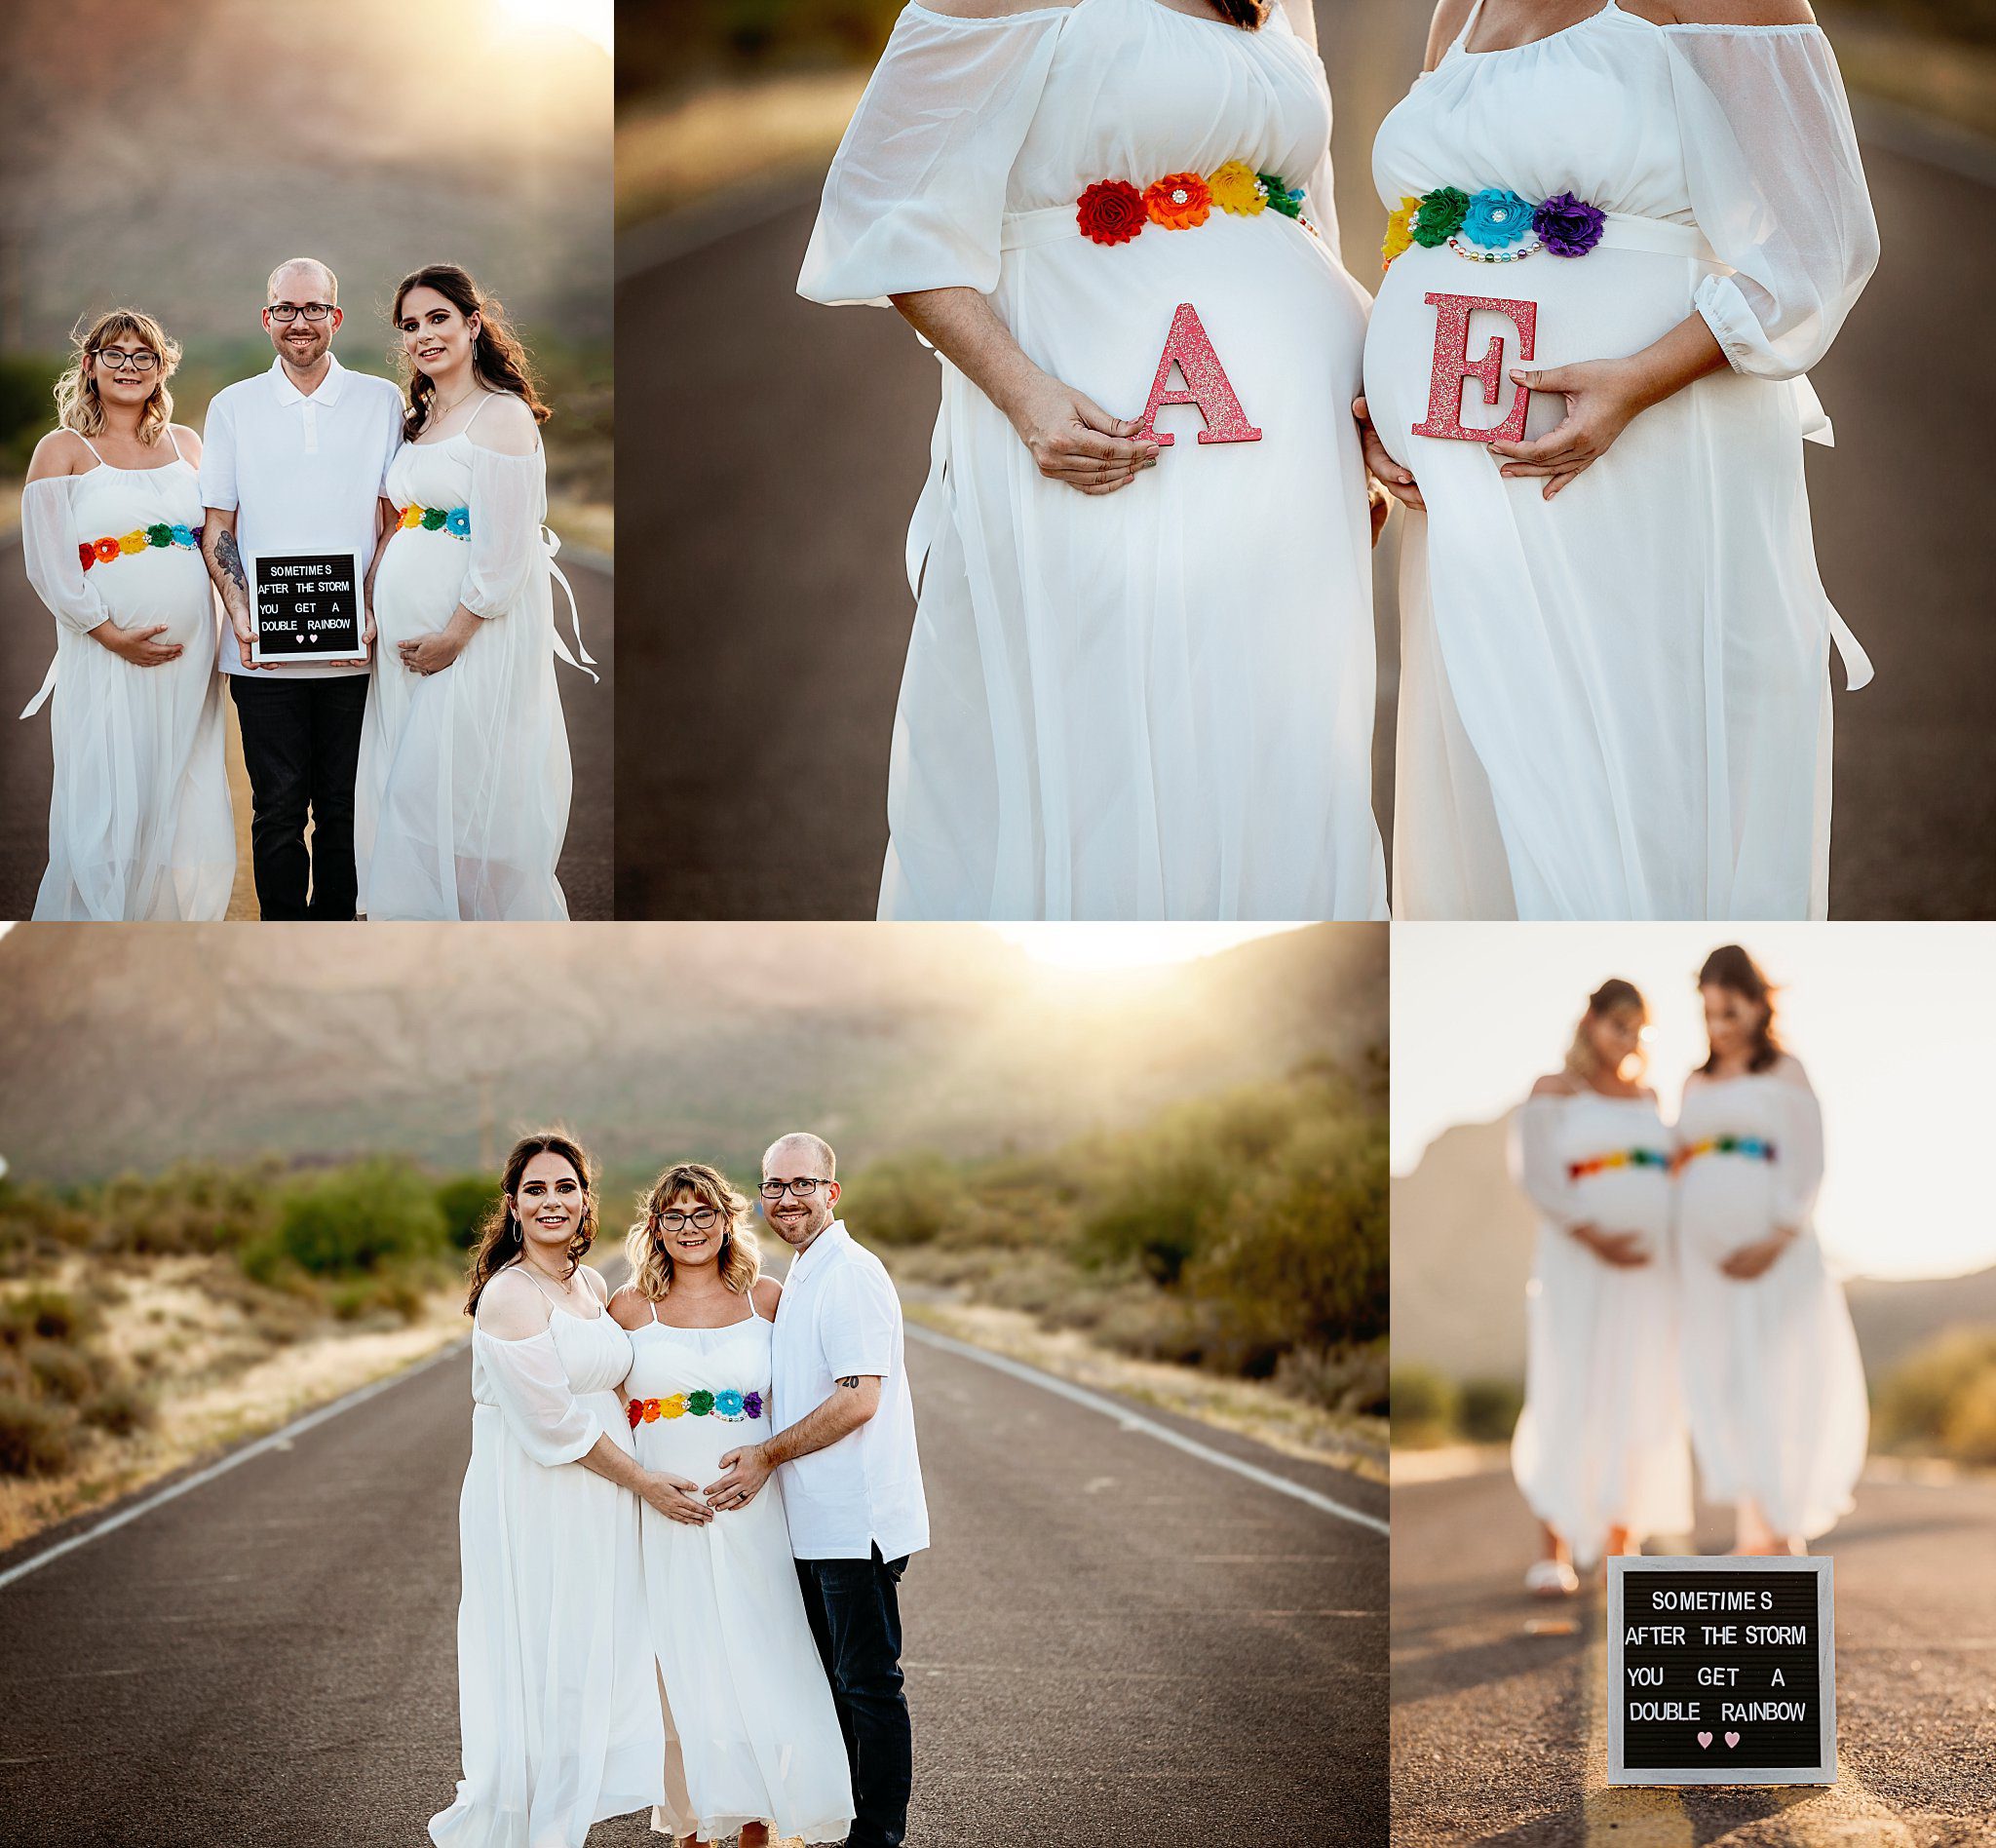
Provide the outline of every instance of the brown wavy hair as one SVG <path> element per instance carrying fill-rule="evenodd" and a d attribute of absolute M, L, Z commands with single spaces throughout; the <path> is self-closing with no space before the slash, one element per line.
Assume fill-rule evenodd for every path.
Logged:
<path fill-rule="evenodd" d="M 550 1130 L 528 1134 L 515 1144 L 502 1171 L 500 1197 L 481 1224 L 468 1269 L 468 1293 L 464 1313 L 474 1317 L 481 1293 L 499 1270 L 523 1254 L 523 1239 L 511 1204 L 520 1185 L 525 1168 L 536 1155 L 549 1152 L 566 1160 L 579 1177 L 584 1191 L 584 1211 L 579 1226 L 569 1241 L 566 1278 L 570 1278 L 592 1245 L 598 1225 L 595 1169 L 588 1152 L 563 1131 Z"/>
<path fill-rule="evenodd" d="M 98 317 L 84 332 L 71 332 L 72 359 L 53 388 L 59 426 L 87 437 L 100 434 L 105 428 L 104 412 L 90 361 L 106 343 L 123 338 L 134 339 L 160 358 L 155 386 L 140 413 L 138 437 L 150 446 L 172 422 L 173 401 L 167 382 L 178 366 L 182 351 L 153 317 L 137 309 L 116 308 Z"/>
<path fill-rule="evenodd" d="M 1757 1073 L 1772 1067 L 1785 1052 L 1775 1031 L 1775 997 L 1777 990 L 1747 951 L 1738 944 L 1725 944 L 1711 951 L 1701 968 L 1697 985 L 1702 989 L 1711 985 L 1733 993 L 1764 1009 L 1756 1042 L 1748 1061 L 1748 1070 Z M 1703 1075 L 1712 1075 L 1717 1058 L 1711 1054 L 1698 1069 Z"/>
<path fill-rule="evenodd" d="M 662 1300 L 670 1291 L 675 1266 L 660 1220 L 677 1195 L 686 1194 L 718 1212 L 724 1223 L 718 1268 L 722 1283 L 747 1297 L 761 1274 L 759 1244 L 748 1223 L 749 1204 L 718 1170 L 705 1163 L 683 1162 L 668 1167 L 657 1178 L 647 1196 L 639 1218 L 632 1225 L 625 1245 L 635 1287 L 647 1300 Z"/>
<path fill-rule="evenodd" d="M 1589 1022 L 1630 1009 L 1638 1013 L 1646 1024 L 1648 1018 L 1647 1004 L 1639 989 L 1632 983 L 1621 978 L 1610 978 L 1589 997 L 1587 1008 L 1577 1026 L 1564 1061 L 1566 1071 L 1584 1081 L 1591 1081 L 1598 1062 L 1588 1034 Z M 1637 1059 L 1646 1064 L 1646 1057 L 1638 1047 Z"/>
<path fill-rule="evenodd" d="M 1217 14 L 1228 22 L 1248 31 L 1257 30 L 1265 24 L 1271 9 L 1276 0 L 1209 0 Z"/>
<path fill-rule="evenodd" d="M 484 293 L 467 271 L 457 264 L 428 265 L 404 277 L 396 289 L 390 324 L 399 327 L 406 294 L 420 287 L 442 294 L 468 320 L 476 314 L 482 323 L 473 350 L 474 376 L 484 388 L 519 397 L 527 405 L 537 424 L 544 424 L 554 414 L 539 395 L 539 383 L 526 348 L 513 330 L 497 298 Z M 410 362 L 406 353 L 398 344 L 397 363 L 402 373 L 407 403 L 403 426 L 404 440 L 413 441 L 427 425 L 435 383 Z"/>

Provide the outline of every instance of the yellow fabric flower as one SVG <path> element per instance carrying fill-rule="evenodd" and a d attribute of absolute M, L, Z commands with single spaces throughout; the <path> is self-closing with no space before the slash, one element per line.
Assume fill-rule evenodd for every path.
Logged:
<path fill-rule="evenodd" d="M 121 552 L 126 555 L 134 555 L 147 549 L 147 538 L 143 529 L 138 529 L 121 536 L 118 541 Z"/>
<path fill-rule="evenodd" d="M 1421 205 L 1419 197 L 1403 196 L 1399 209 L 1390 214 L 1386 236 L 1382 246 L 1383 266 L 1389 266 L 1394 259 L 1409 248 L 1412 242 L 1412 226 Z"/>
<path fill-rule="evenodd" d="M 1256 216 L 1265 210 L 1267 203 L 1267 188 L 1253 169 L 1236 159 L 1225 164 L 1209 177 L 1209 186 L 1213 202 L 1232 215 Z"/>
<path fill-rule="evenodd" d="M 423 509 L 419 506 L 413 504 L 403 510 L 400 523 L 404 528 L 411 528 L 419 526 L 422 520 Z"/>
<path fill-rule="evenodd" d="M 672 1395 L 660 1403 L 660 1415 L 668 1419 L 675 1419 L 685 1414 L 687 1407 L 686 1394 L 681 1393 Z"/>

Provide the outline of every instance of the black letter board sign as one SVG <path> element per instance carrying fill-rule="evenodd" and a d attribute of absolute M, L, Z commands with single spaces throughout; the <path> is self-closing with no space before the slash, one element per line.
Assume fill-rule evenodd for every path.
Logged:
<path fill-rule="evenodd" d="M 310 552 L 257 555 L 250 561 L 254 626 L 251 659 L 258 663 L 292 663 L 318 660 L 353 662 L 365 656 L 361 568 L 354 552 L 316 550 Z"/>
<path fill-rule="evenodd" d="M 1827 1558 L 1612 1558 L 1608 1559 L 1609 1785 L 1834 1784 L 1836 1759 L 1831 1560 Z"/>

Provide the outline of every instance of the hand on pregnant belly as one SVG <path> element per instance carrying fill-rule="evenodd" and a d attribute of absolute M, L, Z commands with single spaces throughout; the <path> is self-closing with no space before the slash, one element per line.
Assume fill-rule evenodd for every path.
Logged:
<path fill-rule="evenodd" d="M 1719 1268 L 1724 1275 L 1737 1281 L 1753 1281 L 1766 1273 L 1787 1249 L 1794 1236 L 1791 1231 L 1778 1229 L 1768 1237 L 1738 1248 L 1721 1260 Z"/>
<path fill-rule="evenodd" d="M 1412 474 L 1388 454 L 1372 422 L 1365 398 L 1362 395 L 1353 401 L 1352 413 L 1359 427 L 1363 458 L 1368 473 L 1384 486 L 1387 492 L 1412 510 L 1425 512 L 1425 503 Z M 1375 542 L 1379 522 L 1375 518 Z"/>
<path fill-rule="evenodd" d="M 1038 371 L 1016 395 L 1000 405 L 1030 452 L 1042 476 L 1094 495 L 1109 494 L 1129 484 L 1139 471 L 1155 466 L 1160 450 L 1154 442 L 1137 438 L 1138 423 L 1113 417 L 1085 395 Z"/>
<path fill-rule="evenodd" d="M 643 1484 L 639 1491 L 645 1503 L 667 1518 L 685 1524 L 704 1525 L 713 1521 L 713 1513 L 698 1496 L 697 1484 L 663 1471 L 643 1471 Z"/>
<path fill-rule="evenodd" d="M 1644 1266 L 1652 1260 L 1646 1237 L 1637 1231 L 1609 1232 L 1590 1224 L 1573 1227 L 1573 1236 L 1594 1252 L 1596 1256 L 1613 1267 L 1630 1268 Z"/>
<path fill-rule="evenodd" d="M 460 607 L 442 630 L 399 642 L 397 647 L 403 666 L 409 671 L 420 675 L 434 674 L 447 669 L 457 658 L 474 635 L 480 619 Z"/>
<path fill-rule="evenodd" d="M 161 666 L 179 658 L 183 651 L 181 644 L 157 639 L 169 633 L 170 625 L 159 624 L 128 629 L 108 620 L 89 633 L 112 652 L 133 665 L 144 668 Z"/>
<path fill-rule="evenodd" d="M 1544 499 L 1551 500 L 1584 470 L 1604 455 L 1629 423 L 1655 399 L 1649 394 L 1644 370 L 1630 360 L 1587 362 L 1550 368 L 1512 368 L 1512 382 L 1532 391 L 1564 395 L 1567 411 L 1557 426 L 1540 438 L 1519 442 L 1494 441 L 1488 445 L 1504 477 L 1547 478 Z"/>

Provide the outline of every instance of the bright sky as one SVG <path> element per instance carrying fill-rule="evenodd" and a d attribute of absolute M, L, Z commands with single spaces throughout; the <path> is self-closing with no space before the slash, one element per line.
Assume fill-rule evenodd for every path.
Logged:
<path fill-rule="evenodd" d="M 1739 926 L 1737 936 L 1784 991 L 1777 998 L 1785 1043 L 1807 1066 L 1825 1112 L 1827 1170 L 1818 1213 L 1818 1231 L 1840 1267 L 1879 1277 L 1958 1276 L 1996 1263 L 1996 1188 L 1990 1184 L 1990 1044 L 1996 1037 L 1996 925 L 1927 923 Z M 1392 1164 L 1395 1174 L 1410 1173 L 1431 1140 L 1454 1123 L 1494 1120 L 1525 1095 L 1534 1077 L 1557 1067 L 1589 993 L 1610 975 L 1633 981 L 1651 1005 L 1650 1080 L 1671 1117 L 1687 1072 L 1706 1056 L 1695 972 L 1730 930 L 1709 924 L 1394 925 L 1392 951 Z"/>
<path fill-rule="evenodd" d="M 537 29 L 564 27 L 585 36 L 607 53 L 612 51 L 614 0 L 496 0 L 503 19 L 517 26 Z"/>
<path fill-rule="evenodd" d="M 1125 969 L 1161 966 L 1217 953 L 1257 937 L 1302 928 L 1294 923 L 1260 924 L 1154 923 L 1148 924 L 1083 923 L 992 924 L 985 926 L 1037 960 L 1056 966 L 1073 969 Z"/>

